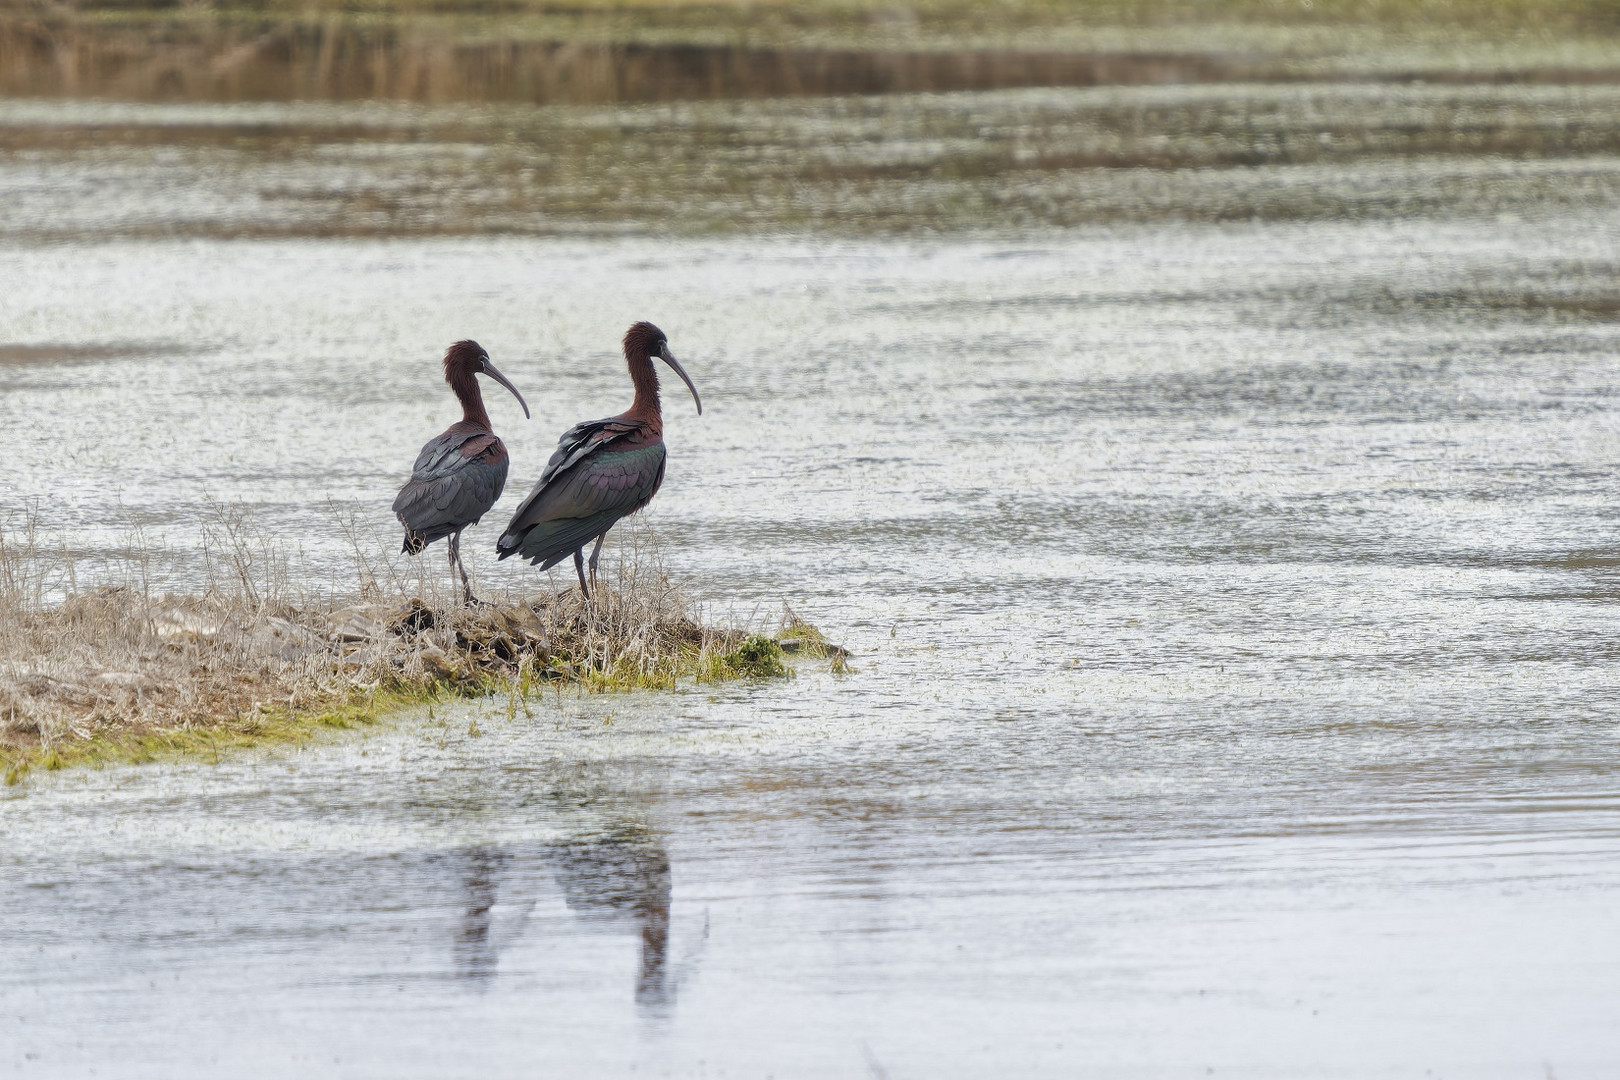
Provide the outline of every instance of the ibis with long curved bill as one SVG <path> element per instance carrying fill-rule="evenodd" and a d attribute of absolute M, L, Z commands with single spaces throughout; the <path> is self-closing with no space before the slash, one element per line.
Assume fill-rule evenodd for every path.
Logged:
<path fill-rule="evenodd" d="M 575 425 L 564 434 L 535 486 L 519 506 L 496 544 L 500 560 L 517 555 L 546 570 L 572 553 L 582 592 L 589 598 L 583 547 L 595 539 L 588 566 L 593 583 L 605 535 L 620 519 L 643 508 L 659 489 L 665 474 L 666 454 L 655 358 L 667 364 L 686 384 L 701 416 L 702 404 L 694 384 L 670 350 L 666 335 L 650 322 L 639 322 L 630 327 L 622 343 L 635 393 L 631 408 L 618 415 Z"/>
<path fill-rule="evenodd" d="M 459 542 L 462 530 L 478 521 L 497 501 L 503 489 L 510 463 L 507 448 L 493 432 L 476 375 L 487 375 L 512 392 L 528 418 L 530 409 L 517 389 L 492 363 L 487 352 L 473 340 L 462 340 L 449 347 L 443 361 L 444 377 L 463 407 L 463 419 L 423 446 L 416 460 L 411 477 L 399 492 L 391 507 L 405 529 L 403 552 L 414 556 L 439 539 L 449 537 L 449 559 L 453 573 L 459 572 L 466 602 L 474 601 L 466 568 L 460 559 Z"/>

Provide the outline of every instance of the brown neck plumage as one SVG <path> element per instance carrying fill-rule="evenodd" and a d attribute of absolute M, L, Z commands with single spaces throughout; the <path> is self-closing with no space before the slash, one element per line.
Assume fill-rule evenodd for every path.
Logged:
<path fill-rule="evenodd" d="M 629 372 L 635 388 L 634 400 L 628 414 L 661 430 L 660 384 L 651 357 L 643 353 L 628 357 Z"/>
<path fill-rule="evenodd" d="M 463 406 L 463 423 L 477 424 L 488 431 L 492 431 L 491 422 L 485 407 L 476 375 L 473 371 L 460 365 L 454 365 L 447 371 L 446 380 Z"/>

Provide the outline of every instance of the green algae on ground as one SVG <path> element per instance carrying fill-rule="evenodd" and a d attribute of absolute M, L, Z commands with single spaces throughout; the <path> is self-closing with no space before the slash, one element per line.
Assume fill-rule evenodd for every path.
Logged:
<path fill-rule="evenodd" d="M 218 724 L 132 733 L 106 731 L 45 746 L 0 747 L 0 765 L 6 785 L 15 785 L 33 770 L 53 771 L 73 767 L 221 759 L 224 754 L 268 746 L 304 744 L 326 731 L 362 728 L 374 724 L 383 714 L 438 698 L 439 691 L 402 687 L 378 692 L 352 691 L 344 700 L 331 702 L 326 707 L 297 714 L 270 708 L 230 718 Z"/>

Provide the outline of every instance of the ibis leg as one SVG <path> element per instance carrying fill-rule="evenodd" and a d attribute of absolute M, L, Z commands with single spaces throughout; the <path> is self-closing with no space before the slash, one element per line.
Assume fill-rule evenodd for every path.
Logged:
<path fill-rule="evenodd" d="M 590 598 L 590 593 L 586 580 L 583 553 L 582 547 L 575 550 L 573 558 L 581 587 L 582 593 L 587 600 Z"/>
<path fill-rule="evenodd" d="M 591 555 L 588 560 L 589 576 L 593 586 L 596 582 L 598 564 L 606 533 L 604 532 L 598 536 Z"/>
<path fill-rule="evenodd" d="M 459 572 L 463 586 L 465 602 L 470 605 L 475 602 L 470 586 L 469 576 L 460 558 L 459 549 L 459 540 L 462 531 L 458 529 L 449 536 L 448 542 L 449 558 L 453 572 Z"/>

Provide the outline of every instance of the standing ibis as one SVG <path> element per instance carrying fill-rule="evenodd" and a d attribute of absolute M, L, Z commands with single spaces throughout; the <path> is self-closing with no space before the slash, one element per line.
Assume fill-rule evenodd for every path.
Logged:
<path fill-rule="evenodd" d="M 494 434 L 476 376 L 484 373 L 505 386 L 522 405 L 526 418 L 530 412 L 520 392 L 493 365 L 486 351 L 474 341 L 462 340 L 449 347 L 443 360 L 445 379 L 463 406 L 463 418 L 424 446 L 414 464 L 412 476 L 394 500 L 392 509 L 406 530 L 402 551 L 413 556 L 435 541 L 448 536 L 448 554 L 453 573 L 459 571 L 467 603 L 474 601 L 468 576 L 459 554 L 459 538 L 465 527 L 478 522 L 500 497 L 509 468 L 509 455 L 502 441 Z"/>
<path fill-rule="evenodd" d="M 622 346 L 636 393 L 630 409 L 616 416 L 577 424 L 563 435 L 537 483 L 520 505 L 496 545 L 500 560 L 518 554 L 546 570 L 572 553 L 582 592 L 589 598 L 582 547 L 595 538 L 589 565 L 593 581 L 605 534 L 618 520 L 644 507 L 659 489 L 665 473 L 666 453 L 663 438 L 658 376 L 652 361 L 655 356 L 668 364 L 690 389 L 701 416 L 701 401 L 692 381 L 670 351 L 665 334 L 649 322 L 637 322 L 626 333 Z"/>

